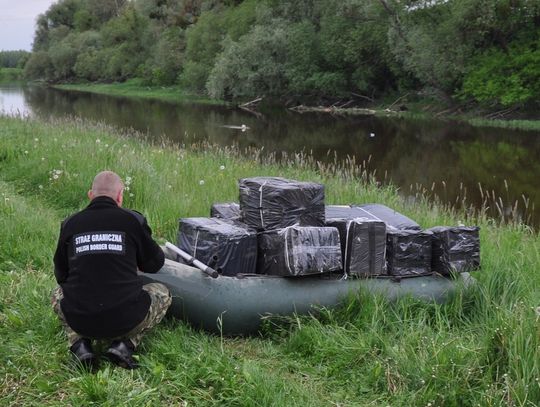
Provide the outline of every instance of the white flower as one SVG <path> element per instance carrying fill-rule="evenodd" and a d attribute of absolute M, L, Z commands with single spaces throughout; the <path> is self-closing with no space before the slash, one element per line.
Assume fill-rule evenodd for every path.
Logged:
<path fill-rule="evenodd" d="M 34 141 L 37 142 L 40 140 L 38 138 L 34 138 Z"/>
<path fill-rule="evenodd" d="M 41 161 L 45 161 L 45 157 L 41 157 Z"/>
<path fill-rule="evenodd" d="M 129 197 L 134 197 L 134 195 L 135 194 L 131 193 L 130 192 Z"/>
<path fill-rule="evenodd" d="M 54 174 L 53 177 L 53 179 L 57 179 L 60 177 L 56 174 Z"/>
<path fill-rule="evenodd" d="M 43 185 L 39 185 L 38 187 L 40 190 L 43 189 Z"/>
<path fill-rule="evenodd" d="M 201 186 L 205 184 L 205 181 L 204 180 L 200 180 L 199 182 L 199 186 L 200 184 Z"/>
<path fill-rule="evenodd" d="M 28 150 L 26 150 L 25 149 L 24 154 L 28 154 Z"/>
<path fill-rule="evenodd" d="M 105 144 L 105 147 L 108 148 L 110 146 L 107 144 Z"/>
<path fill-rule="evenodd" d="M 167 184 L 167 188 L 170 189 L 173 187 L 169 184 L 168 186 Z"/>
<path fill-rule="evenodd" d="M 132 180 L 133 179 L 129 176 L 128 175 L 125 179 L 126 184 L 130 184 Z"/>
<path fill-rule="evenodd" d="M 222 171 L 225 170 L 225 166 L 223 165 L 222 165 L 218 168 Z"/>
<path fill-rule="evenodd" d="M 538 307 L 536 307 L 535 311 L 537 316 L 540 317 L 540 306 Z"/>
<path fill-rule="evenodd" d="M 96 139 L 96 143 L 100 144 L 99 143 L 102 141 L 100 139 Z"/>

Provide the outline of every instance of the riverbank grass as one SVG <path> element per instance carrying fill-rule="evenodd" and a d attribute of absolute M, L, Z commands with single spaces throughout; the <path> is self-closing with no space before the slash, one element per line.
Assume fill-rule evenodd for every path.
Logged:
<path fill-rule="evenodd" d="M 484 216 L 469 218 L 426 202 L 411 206 L 406 204 L 392 187 L 380 188 L 370 177 L 350 164 L 318 166 L 309 157 L 300 155 L 283 164 L 254 152 L 252 159 L 242 158 L 236 150 L 201 145 L 184 148 L 164 143 L 151 145 L 136 134 L 122 133 L 103 125 L 74 120 L 39 121 L 0 117 L 0 338 L 0 405 L 95 405 L 298 406 L 360 405 L 395 406 L 538 406 L 540 399 L 540 237 L 528 228 L 518 224 L 499 225 Z M 49 293 L 55 285 L 51 263 L 61 219 L 87 204 L 85 194 L 95 173 L 104 169 L 116 170 L 127 182 L 125 205 L 145 212 L 157 238 L 175 241 L 178 217 L 207 216 L 212 202 L 237 200 L 237 178 L 258 175 L 275 175 L 325 183 L 328 203 L 380 202 L 401 211 L 425 227 L 457 223 L 458 219 L 481 225 L 482 270 L 475 274 L 479 283 L 469 291 L 460 293 L 447 305 L 426 304 L 408 298 L 393 304 L 364 294 L 352 295 L 342 308 L 332 311 L 323 310 L 318 316 L 269 320 L 261 336 L 245 338 L 224 338 L 196 331 L 181 321 L 168 319 L 144 339 L 140 351 L 141 369 L 128 372 L 105 363 L 96 375 L 79 371 L 71 362 L 61 328 L 49 305 Z"/>
<path fill-rule="evenodd" d="M 474 114 L 451 113 L 452 109 L 438 101 L 431 99 L 420 100 L 406 103 L 409 110 L 399 112 L 394 104 L 395 100 L 391 100 L 388 98 L 367 109 L 311 106 L 300 106 L 293 109 L 302 112 L 309 112 L 330 113 L 336 115 L 357 115 L 361 116 L 372 115 L 382 117 L 395 116 L 410 119 L 432 120 L 448 119 L 467 123 L 473 126 L 515 129 L 530 131 L 540 131 L 540 120 L 513 120 L 487 119 L 480 117 L 475 117 Z M 170 102 L 221 105 L 227 105 L 227 102 L 187 92 L 178 86 L 144 86 L 143 79 L 133 78 L 124 82 L 114 83 L 57 84 L 53 86 L 59 89 L 123 97 L 138 98 Z"/>
<path fill-rule="evenodd" d="M 136 98 L 166 101 L 166 102 L 222 105 L 226 104 L 224 101 L 212 99 L 190 93 L 186 91 L 178 86 L 146 86 L 141 79 L 135 78 L 124 82 L 112 83 L 61 84 L 54 85 L 55 88 L 74 91 L 85 92 L 114 96 Z"/>
<path fill-rule="evenodd" d="M 19 81 L 22 79 L 23 71 L 21 68 L 12 68 L 0 67 L 0 83 L 3 82 L 8 82 L 10 83 Z"/>

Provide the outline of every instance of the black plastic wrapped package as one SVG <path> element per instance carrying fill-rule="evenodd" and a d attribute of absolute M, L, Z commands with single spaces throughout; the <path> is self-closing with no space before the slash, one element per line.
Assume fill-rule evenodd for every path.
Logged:
<path fill-rule="evenodd" d="M 378 204 L 366 204 L 362 205 L 326 205 L 325 212 L 326 219 L 343 219 L 366 218 L 374 220 L 382 221 L 386 224 L 388 228 L 394 228 L 400 230 L 421 230 L 421 227 L 416 222 L 394 210 L 384 205 Z"/>
<path fill-rule="evenodd" d="M 338 230 L 332 227 L 313 227 L 291 226 L 284 228 L 260 233 L 258 237 L 259 248 L 258 261 L 258 273 L 282 276 L 301 276 L 336 271 L 340 271 L 342 267 L 340 241 Z"/>
<path fill-rule="evenodd" d="M 235 221 L 240 219 L 240 207 L 238 203 L 232 202 L 230 203 L 216 203 L 212 205 L 210 215 L 212 217 L 223 219 L 230 219 Z"/>
<path fill-rule="evenodd" d="M 432 243 L 432 233 L 427 231 L 405 230 L 387 230 L 387 248 L 386 253 L 387 269 L 387 273 L 391 275 L 404 277 L 411 276 L 426 275 L 431 273 Z"/>
<path fill-rule="evenodd" d="M 256 232 L 217 218 L 184 218 L 179 221 L 178 247 L 205 264 L 212 267 L 224 276 L 232 276 L 240 273 L 251 274 L 256 272 L 257 258 L 257 237 Z"/>
<path fill-rule="evenodd" d="M 294 225 L 305 226 L 324 226 L 325 217 L 324 198 L 324 186 L 316 183 L 295 181 L 276 177 L 254 177 L 239 180 L 239 192 L 241 217 L 243 222 L 259 231 L 278 229 Z"/>
<path fill-rule="evenodd" d="M 439 226 L 427 230 L 433 233 L 432 250 L 432 270 L 443 275 L 449 275 L 454 272 L 466 272 L 475 270 L 480 267 L 480 250 L 479 227 L 449 227 Z"/>
<path fill-rule="evenodd" d="M 343 268 L 346 273 L 351 275 L 363 277 L 381 275 L 386 273 L 386 227 L 385 222 L 363 218 L 357 218 L 355 219 L 326 219 L 327 226 L 336 227 L 339 232 L 341 245 Z"/>

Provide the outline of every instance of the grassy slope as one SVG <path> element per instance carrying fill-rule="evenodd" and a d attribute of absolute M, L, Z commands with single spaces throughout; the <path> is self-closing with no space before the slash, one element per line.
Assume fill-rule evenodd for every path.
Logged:
<path fill-rule="evenodd" d="M 479 287 L 444 306 L 421 304 L 411 300 L 393 304 L 367 297 L 352 298 L 342 310 L 323 313 L 318 319 L 304 317 L 270 326 L 260 338 L 224 339 L 192 330 L 180 321 L 168 320 L 148 335 L 141 348 L 141 370 L 129 372 L 106 365 L 95 375 L 77 371 L 71 364 L 61 329 L 48 304 L 48 294 L 54 286 L 51 259 L 61 218 L 86 205 L 85 192 L 94 174 L 105 167 L 132 178 L 125 205 L 145 212 L 157 236 L 174 240 L 178 216 L 207 215 L 211 202 L 236 199 L 236 178 L 255 175 L 276 175 L 325 182 L 329 203 L 382 202 L 418 220 L 425 227 L 441 224 L 455 224 L 456 215 L 425 203 L 414 207 L 406 206 L 391 188 L 379 189 L 351 167 L 311 169 L 310 159 L 301 157 L 285 166 L 238 158 L 236 152 L 211 147 L 183 150 L 173 146 L 148 144 L 100 125 L 90 125 L 80 121 L 44 123 L 0 117 L 0 335 L 0 405 L 157 405 L 283 405 L 320 406 L 337 405 L 489 405 L 536 406 L 540 401 L 540 318 L 534 311 L 540 304 L 540 236 L 519 225 L 496 226 L 489 219 L 467 219 L 481 225 L 483 271 L 478 273 Z"/>
<path fill-rule="evenodd" d="M 151 99 L 181 103 L 219 104 L 224 104 L 223 101 L 210 99 L 200 96 L 188 93 L 177 86 L 171 86 L 167 87 L 161 86 L 147 86 L 143 85 L 140 79 L 132 79 L 125 82 L 119 83 L 112 83 L 108 84 L 102 83 L 74 84 L 67 84 L 55 85 L 56 88 L 69 90 L 96 93 L 114 96 L 133 97 L 147 99 Z"/>

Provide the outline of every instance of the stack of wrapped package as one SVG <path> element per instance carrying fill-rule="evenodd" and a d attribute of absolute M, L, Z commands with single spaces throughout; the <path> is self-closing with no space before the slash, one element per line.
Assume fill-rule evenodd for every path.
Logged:
<path fill-rule="evenodd" d="M 386 248 L 386 224 L 381 221 L 364 218 L 345 219 L 347 218 L 331 218 L 326 220 L 327 226 L 335 227 L 339 231 L 343 264 L 343 270 L 350 275 L 362 277 L 375 276 L 386 274 L 386 262 L 385 258 Z"/>
<path fill-rule="evenodd" d="M 449 275 L 453 273 L 469 272 L 480 268 L 480 251 L 479 228 L 462 226 L 458 227 L 449 227 L 439 226 L 427 230 L 433 233 L 432 254 L 432 270 L 443 275 Z"/>
<path fill-rule="evenodd" d="M 342 266 L 340 244 L 338 231 L 334 228 L 325 227 L 324 186 L 313 182 L 304 182 L 274 177 L 243 178 L 239 182 L 241 220 L 259 232 L 258 273 L 285 276 L 301 276 L 341 270 Z"/>
<path fill-rule="evenodd" d="M 257 235 L 255 231 L 231 223 L 217 218 L 182 218 L 179 223 L 178 247 L 203 263 L 212 267 L 224 276 L 232 276 L 240 273 L 245 274 L 251 274 L 256 272 L 257 258 Z"/>
<path fill-rule="evenodd" d="M 234 275 L 238 273 L 254 273 L 284 276 L 303 276 L 338 271 L 357 277 L 386 276 L 406 277 L 428 275 L 434 271 L 443 275 L 477 269 L 480 263 L 478 227 L 436 227 L 423 232 L 418 223 L 388 207 L 380 204 L 346 205 L 324 205 L 324 185 L 311 182 L 304 182 L 275 177 L 253 177 L 239 180 L 239 203 L 214 204 L 211 209 L 211 218 L 188 218 L 180 221 L 179 247 L 203 262 L 212 265 L 225 275 Z"/>
<path fill-rule="evenodd" d="M 342 270 L 340 242 L 340 238 L 336 228 L 329 227 L 289 226 L 284 228 L 262 232 L 259 236 L 259 244 L 258 269 L 259 273 L 282 276 L 301 276 Z"/>
<path fill-rule="evenodd" d="M 426 275 L 431 274 L 432 233 L 427 231 L 405 230 L 393 230 L 391 229 L 387 231 L 387 246 L 386 253 L 387 271 L 389 275 L 402 277 Z"/>

